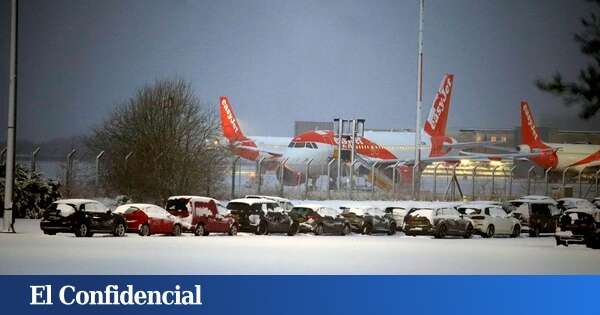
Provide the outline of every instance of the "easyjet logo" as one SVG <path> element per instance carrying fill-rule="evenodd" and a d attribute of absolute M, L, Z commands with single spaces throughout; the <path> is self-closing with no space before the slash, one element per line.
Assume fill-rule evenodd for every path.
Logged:
<path fill-rule="evenodd" d="M 535 140 L 537 141 L 539 137 L 537 131 L 532 117 L 530 111 L 528 107 L 528 104 L 524 104 L 523 107 L 524 114 L 527 122 L 527 124 L 531 132 L 534 139 Z"/>
<path fill-rule="evenodd" d="M 452 81 L 448 77 L 440 88 L 436 96 L 433 107 L 429 114 L 428 121 L 431 127 L 431 128 L 435 130 L 440 118 L 442 114 L 446 108 L 446 102 L 451 91 L 452 85 Z"/>
<path fill-rule="evenodd" d="M 224 97 L 221 101 L 221 104 L 225 111 L 226 115 L 226 117 L 229 121 L 230 122 L 235 133 L 237 133 L 239 130 L 234 116 L 230 109 L 229 105 L 226 99 Z"/>

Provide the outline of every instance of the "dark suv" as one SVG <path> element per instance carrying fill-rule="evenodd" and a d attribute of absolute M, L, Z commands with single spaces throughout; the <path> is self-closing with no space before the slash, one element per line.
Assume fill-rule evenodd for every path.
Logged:
<path fill-rule="evenodd" d="M 354 207 L 356 208 L 341 207 L 343 217 L 348 220 L 353 231 L 368 235 L 378 232 L 383 233 L 387 233 L 388 235 L 392 235 L 396 233 L 396 222 L 391 215 L 376 207 Z"/>
<path fill-rule="evenodd" d="M 351 233 L 351 226 L 347 219 L 342 216 L 341 215 L 340 211 L 320 205 L 314 204 L 306 204 L 293 207 L 289 215 L 295 220 L 299 222 L 300 231 L 305 232 L 311 231 L 316 235 L 326 234 L 328 233 L 332 234 L 347 235 Z"/>
<path fill-rule="evenodd" d="M 421 235 L 432 235 L 436 238 L 443 238 L 448 235 L 461 236 L 465 238 L 470 238 L 473 233 L 473 225 L 470 219 L 459 213 L 456 209 L 449 207 L 440 207 L 438 208 L 412 208 L 406 215 L 404 221 L 404 230 L 405 234 L 410 236 Z"/>
<path fill-rule="evenodd" d="M 253 232 L 258 235 L 273 233 L 286 233 L 291 236 L 297 233 L 299 228 L 298 222 L 292 219 L 288 213 L 282 209 L 278 203 L 272 200 L 257 198 L 243 198 L 230 201 L 227 206 L 235 220 L 238 222 L 240 231 L 249 232 Z"/>
<path fill-rule="evenodd" d="M 570 244 L 584 244 L 588 247 L 593 248 L 600 248 L 600 210 L 593 208 L 576 208 L 567 210 L 560 216 L 556 230 L 555 235 L 556 244 L 568 246 Z"/>
<path fill-rule="evenodd" d="M 545 199 L 534 199 L 522 198 L 520 199 L 509 201 L 513 209 L 511 213 L 513 216 L 520 220 L 522 229 L 528 231 L 530 237 L 539 237 L 541 233 L 554 233 L 556 229 L 558 219 L 561 213 L 555 200 L 549 198 Z"/>
<path fill-rule="evenodd" d="M 127 230 L 126 222 L 122 215 L 114 213 L 101 203 L 97 201 L 85 199 L 65 199 L 54 202 L 50 206 L 44 213 L 43 218 L 40 223 L 40 227 L 45 234 L 49 235 L 53 235 L 59 232 L 73 233 L 78 237 L 90 237 L 95 233 L 107 233 L 116 236 L 124 236 Z"/>

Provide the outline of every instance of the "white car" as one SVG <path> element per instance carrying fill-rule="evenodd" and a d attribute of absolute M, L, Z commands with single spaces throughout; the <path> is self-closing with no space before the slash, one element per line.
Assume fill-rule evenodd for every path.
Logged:
<path fill-rule="evenodd" d="M 592 202 L 596 207 L 600 209 L 600 197 L 597 197 L 593 199 Z"/>
<path fill-rule="evenodd" d="M 521 232 L 521 226 L 519 220 L 506 213 L 506 211 L 500 206 L 493 204 L 470 203 L 458 207 L 457 209 L 460 213 L 469 217 L 473 223 L 474 233 L 478 234 L 485 238 L 489 238 L 495 235 L 508 235 L 512 237 L 519 237 Z"/>
<path fill-rule="evenodd" d="M 389 207 L 385 208 L 385 213 L 389 214 L 392 216 L 396 223 L 396 229 L 400 231 L 402 230 L 402 227 L 404 223 L 404 219 L 407 213 L 412 207 L 395 206 L 393 207 Z"/>
<path fill-rule="evenodd" d="M 593 209 L 597 207 L 591 202 L 586 199 L 580 198 L 562 198 L 557 200 L 558 202 L 558 207 L 563 211 L 576 208 L 583 209 Z"/>

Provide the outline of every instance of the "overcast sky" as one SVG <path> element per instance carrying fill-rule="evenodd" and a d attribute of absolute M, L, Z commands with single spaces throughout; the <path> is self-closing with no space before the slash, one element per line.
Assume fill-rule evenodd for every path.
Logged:
<path fill-rule="evenodd" d="M 418 1 L 379 0 L 293 1 L 260 0 L 246 1 L 63 0 L 43 1 L 27 0 L 20 3 L 18 137 L 37 141 L 82 134 L 105 119 L 115 104 L 128 98 L 139 87 L 158 78 L 183 78 L 191 82 L 196 93 L 204 101 L 215 106 L 220 95 L 228 95 L 246 133 L 252 135 L 291 136 L 295 120 L 329 121 L 336 116 L 365 118 L 369 128 L 414 128 L 416 94 Z M 455 86 L 449 128 L 511 128 L 518 124 L 520 99 L 529 99 L 539 124 L 568 129 L 600 129 L 600 117 L 584 123 L 577 117 L 578 109 L 565 108 L 559 99 L 537 90 L 533 79 L 553 74 L 557 69 L 571 78 L 585 62 L 572 38 L 580 28 L 579 19 L 590 11 L 591 5 L 582 0 L 452 0 L 426 0 L 425 22 L 424 115 L 426 116 L 434 94 L 444 73 L 455 73 Z M 8 75 L 9 0 L 0 0 L 0 127 L 5 135 Z"/>

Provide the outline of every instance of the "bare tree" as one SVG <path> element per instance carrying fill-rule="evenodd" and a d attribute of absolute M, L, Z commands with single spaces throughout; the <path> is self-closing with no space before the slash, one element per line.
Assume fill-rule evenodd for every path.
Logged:
<path fill-rule="evenodd" d="M 189 83 L 182 80 L 160 80 L 138 90 L 135 96 L 117 106 L 110 116 L 100 127 L 96 128 L 87 142 L 88 147 L 95 152 L 105 151 L 103 182 L 107 191 L 119 194 L 126 194 L 137 200 L 163 201 L 170 195 L 199 193 L 215 190 L 222 180 L 226 166 L 224 162 L 226 150 L 222 150 L 217 140 L 219 134 L 218 121 L 215 111 L 203 105 L 193 93 Z M 126 156 L 131 153 L 130 157 L 126 162 Z"/>

